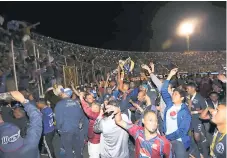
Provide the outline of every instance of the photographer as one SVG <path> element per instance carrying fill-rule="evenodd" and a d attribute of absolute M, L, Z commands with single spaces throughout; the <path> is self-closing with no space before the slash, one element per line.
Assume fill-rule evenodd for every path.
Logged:
<path fill-rule="evenodd" d="M 28 100 L 25 99 L 23 95 L 19 92 L 17 91 L 13 91 L 13 92 L 1 94 L 0 97 L 2 99 L 6 99 L 10 98 L 15 100 L 21 103 L 24 107 L 25 111 L 26 111 L 30 121 L 30 125 L 27 130 L 27 135 L 23 139 L 20 135 L 21 132 L 19 128 L 13 124 L 4 122 L 0 114 L 0 137 L 2 141 L 1 140 L 0 149 L 0 157 L 3 158 L 38 158 L 40 157 L 39 153 L 38 146 L 42 131 L 42 119 L 41 114 L 36 107 L 30 104 Z"/>

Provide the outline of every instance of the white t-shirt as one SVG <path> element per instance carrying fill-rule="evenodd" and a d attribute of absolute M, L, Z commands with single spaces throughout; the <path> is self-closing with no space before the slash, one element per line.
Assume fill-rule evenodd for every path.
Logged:
<path fill-rule="evenodd" d="M 101 157 L 104 158 L 129 158 L 129 153 L 128 144 L 129 134 L 125 130 L 120 127 L 116 125 L 114 119 L 111 117 L 109 117 L 102 120 L 102 130 L 100 142 L 101 153 Z M 130 122 L 127 116 L 128 115 L 122 114 L 122 119 L 126 122 Z"/>
<path fill-rule="evenodd" d="M 166 116 L 166 126 L 167 132 L 166 130 L 166 135 L 170 134 L 174 132 L 178 129 L 177 120 L 177 115 L 179 111 L 181 108 L 181 106 L 176 106 L 174 105 L 167 111 Z M 176 140 L 181 141 L 182 141 L 180 137 L 179 139 Z"/>

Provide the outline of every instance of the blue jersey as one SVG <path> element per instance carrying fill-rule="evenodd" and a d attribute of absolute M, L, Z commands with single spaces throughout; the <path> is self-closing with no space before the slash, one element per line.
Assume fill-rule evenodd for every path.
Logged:
<path fill-rule="evenodd" d="M 41 112 L 43 115 L 43 134 L 46 134 L 52 132 L 54 129 L 54 119 L 53 114 L 54 116 L 52 109 L 49 107 L 45 107 L 45 108 L 41 110 Z"/>

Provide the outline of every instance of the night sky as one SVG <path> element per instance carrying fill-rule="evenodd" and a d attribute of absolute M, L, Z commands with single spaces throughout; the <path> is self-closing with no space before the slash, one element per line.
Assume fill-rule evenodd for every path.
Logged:
<path fill-rule="evenodd" d="M 149 51 L 184 51 L 186 48 L 185 38 L 176 35 L 176 27 L 179 22 L 186 18 L 196 17 L 200 19 L 200 24 L 193 35 L 191 37 L 191 50 L 222 50 L 226 49 L 226 2 L 159 2 L 154 2 L 0 2 L 0 15 L 6 15 L 6 20 L 23 20 L 32 23 L 40 22 L 41 24 L 35 31 L 42 34 L 62 40 L 88 46 L 118 50 Z M 163 49 L 162 45 L 168 40 L 171 40 L 172 44 L 168 48 Z"/>

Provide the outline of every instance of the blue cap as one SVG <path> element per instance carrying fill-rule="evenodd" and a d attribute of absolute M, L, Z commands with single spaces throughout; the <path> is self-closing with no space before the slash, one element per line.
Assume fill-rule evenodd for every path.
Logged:
<path fill-rule="evenodd" d="M 64 88 L 66 89 L 62 88 L 61 91 L 61 92 L 66 94 L 67 96 L 71 97 L 73 93 L 71 89 L 69 88 Z"/>
<path fill-rule="evenodd" d="M 142 87 L 146 89 L 148 89 L 148 85 L 147 84 L 143 84 Z"/>
<path fill-rule="evenodd" d="M 95 99 L 97 96 L 97 92 L 95 90 L 91 90 L 90 93 L 92 93 Z"/>
<path fill-rule="evenodd" d="M 0 124 L 0 137 L 1 141 L 0 144 L 0 150 L 2 150 L 4 152 L 13 152 L 19 149 L 23 146 L 23 139 L 20 135 L 20 129 L 16 126 L 10 123 L 3 122 L 5 123 Z"/>

